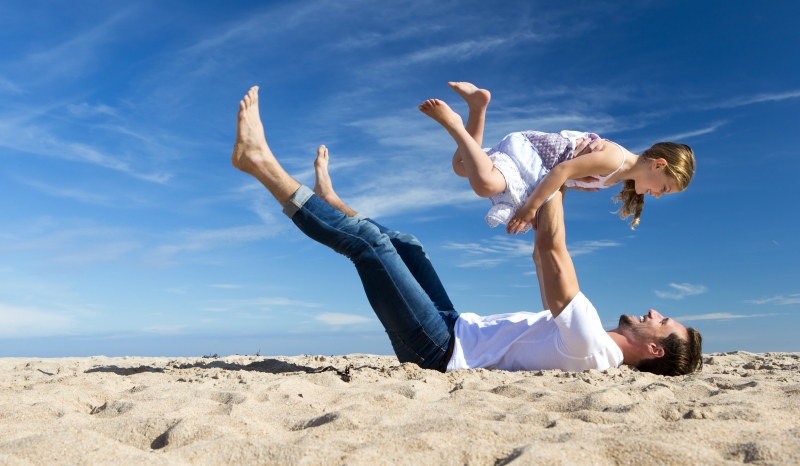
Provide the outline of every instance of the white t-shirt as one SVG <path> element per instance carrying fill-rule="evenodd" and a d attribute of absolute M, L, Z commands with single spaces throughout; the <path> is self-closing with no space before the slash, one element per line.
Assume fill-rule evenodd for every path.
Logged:
<path fill-rule="evenodd" d="M 474 368 L 484 368 L 510 371 L 560 369 L 566 371 L 582 371 L 588 369 L 604 369 L 621 366 L 624 354 L 603 328 L 596 309 L 580 291 L 555 319 L 548 310 L 537 313 L 523 312 L 495 315 L 483 317 L 470 313 L 460 314 L 455 325 L 455 339 L 453 353 L 446 371 Z"/>

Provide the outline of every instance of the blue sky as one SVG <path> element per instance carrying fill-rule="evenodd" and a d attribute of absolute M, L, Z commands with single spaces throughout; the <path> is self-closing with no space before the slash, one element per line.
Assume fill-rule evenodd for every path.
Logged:
<path fill-rule="evenodd" d="M 330 147 L 333 183 L 347 204 L 385 224 L 417 235 L 426 246 L 458 311 L 482 314 L 540 310 L 530 234 L 511 238 L 482 220 L 489 205 L 449 169 L 454 145 L 444 131 L 415 108 L 426 98 L 441 98 L 466 117 L 466 108 L 445 82 L 468 80 L 492 91 L 484 146 L 492 146 L 507 133 L 526 129 L 594 131 L 637 152 L 660 140 L 682 141 L 695 149 L 698 171 L 687 192 L 646 201 L 641 226 L 633 231 L 613 213 L 615 188 L 596 193 L 569 193 L 565 203 L 568 237 L 582 289 L 610 327 L 621 313 L 640 314 L 651 307 L 701 330 L 707 351 L 800 351 L 800 282 L 796 177 L 800 170 L 796 123 L 800 121 L 799 2 L 645 1 L 622 7 L 617 2 L 445 1 L 380 2 L 339 0 L 271 2 L 72 2 L 6 1 L 0 7 L 0 334 L 0 356 L 271 354 L 392 353 L 349 262 L 299 234 L 262 187 L 230 166 L 238 101 L 251 85 L 261 85 L 261 110 L 269 143 L 289 172 L 303 183 L 313 184 L 312 162 L 319 143 Z"/>

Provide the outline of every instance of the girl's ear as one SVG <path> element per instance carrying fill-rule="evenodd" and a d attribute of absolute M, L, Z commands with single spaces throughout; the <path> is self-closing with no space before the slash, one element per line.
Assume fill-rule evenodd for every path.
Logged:
<path fill-rule="evenodd" d="M 663 158 L 657 158 L 659 159 L 652 160 L 652 161 L 651 165 L 653 170 L 660 169 L 662 169 L 668 165 L 667 161 Z"/>

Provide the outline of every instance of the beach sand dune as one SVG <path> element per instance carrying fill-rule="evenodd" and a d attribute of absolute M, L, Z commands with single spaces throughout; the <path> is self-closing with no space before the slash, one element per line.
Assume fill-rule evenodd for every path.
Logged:
<path fill-rule="evenodd" d="M 800 353 L 731 353 L 706 355 L 704 371 L 685 377 L 660 377 L 627 368 L 569 373 L 558 371 L 514 372 L 474 370 L 444 374 L 397 362 L 394 357 L 368 355 L 275 357 L 235 356 L 220 358 L 0 358 L 0 464 L 386 464 L 445 465 L 568 464 L 800 464 Z"/>

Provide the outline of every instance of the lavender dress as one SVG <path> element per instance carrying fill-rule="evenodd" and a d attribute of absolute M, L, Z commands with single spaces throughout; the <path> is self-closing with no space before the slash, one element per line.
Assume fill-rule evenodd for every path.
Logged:
<path fill-rule="evenodd" d="M 523 206 L 537 185 L 555 165 L 573 158 L 577 139 L 582 138 L 598 139 L 598 134 L 566 130 L 559 133 L 547 133 L 536 131 L 515 132 L 508 135 L 494 148 L 484 150 L 492 160 L 494 165 L 504 176 L 507 186 L 505 191 L 490 198 L 493 205 L 485 218 L 490 227 L 494 227 L 508 222 L 519 208 Z M 532 228 L 528 225 L 522 230 L 523 234 Z"/>

